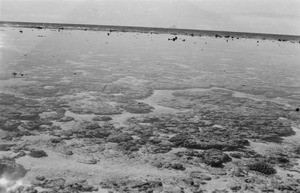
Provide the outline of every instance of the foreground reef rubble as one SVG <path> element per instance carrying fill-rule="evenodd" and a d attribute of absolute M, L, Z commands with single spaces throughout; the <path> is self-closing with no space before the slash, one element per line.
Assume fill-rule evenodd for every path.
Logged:
<path fill-rule="evenodd" d="M 49 104 L 27 99 L 2 94 L 0 104 L 2 109 L 1 114 L 1 139 L 0 150 L 4 152 L 12 152 L 11 161 L 1 159 L 1 170 L 2 174 L 13 169 L 24 178 L 26 170 L 12 160 L 25 159 L 50 159 L 53 154 L 59 154 L 67 159 L 75 159 L 76 164 L 95 165 L 101 164 L 104 158 L 113 162 L 116 159 L 128 159 L 134 163 L 143 164 L 159 172 L 165 170 L 182 174 L 170 181 L 164 178 L 155 181 L 153 178 L 136 180 L 126 177 L 117 179 L 103 178 L 98 183 L 85 181 L 70 182 L 62 176 L 60 178 L 53 176 L 38 176 L 33 180 L 30 189 L 23 187 L 23 191 L 39 192 L 37 188 L 42 188 L 46 192 L 92 192 L 101 189 L 109 189 L 119 192 L 151 192 L 155 191 L 176 192 L 202 192 L 210 183 L 222 178 L 232 192 L 244 190 L 250 192 L 256 190 L 265 191 L 270 186 L 279 191 L 285 190 L 297 191 L 298 179 L 293 178 L 293 174 L 287 174 L 290 176 L 287 181 L 277 175 L 277 170 L 293 171 L 293 167 L 297 166 L 296 160 L 299 156 L 296 146 L 293 151 L 284 152 L 280 151 L 269 154 L 260 154 L 250 147 L 252 142 L 281 143 L 282 137 L 293 135 L 292 122 L 288 120 L 293 117 L 293 113 L 285 114 L 285 110 L 278 111 L 279 107 L 275 104 L 272 108 L 277 108 L 276 112 L 268 115 L 269 118 L 254 116 L 238 116 L 234 110 L 230 112 L 221 107 L 215 110 L 211 108 L 204 108 L 199 111 L 192 111 L 174 114 L 156 114 L 145 112 L 140 116 L 133 116 L 127 119 L 124 126 L 118 127 L 112 123 L 113 119 L 109 115 L 101 116 L 97 115 L 89 120 L 79 121 L 75 118 L 66 115 L 67 102 L 50 108 Z M 33 142 L 21 140 L 24 137 L 37 136 L 48 134 L 45 139 Z M 73 123 L 72 128 L 64 129 L 63 125 Z M 239 181 L 240 185 L 233 184 L 232 179 Z M 9 176 L 15 176 L 12 172 Z"/>

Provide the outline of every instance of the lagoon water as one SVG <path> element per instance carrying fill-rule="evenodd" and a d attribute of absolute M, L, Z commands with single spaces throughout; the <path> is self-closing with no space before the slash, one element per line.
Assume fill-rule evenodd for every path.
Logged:
<path fill-rule="evenodd" d="M 1 27 L 1 71 L 0 75 L 2 79 L 9 78 L 12 72 L 27 73 L 26 80 L 37 80 L 42 86 L 53 85 L 58 88 L 62 80 L 71 87 L 81 89 L 88 89 L 106 84 L 123 84 L 132 89 L 140 87 L 152 89 L 168 89 L 216 86 L 238 89 L 243 85 L 247 85 L 248 90 L 263 88 L 267 90 L 272 89 L 276 92 L 299 92 L 300 82 L 299 74 L 300 48 L 299 43 L 282 42 L 267 40 L 243 39 L 228 39 L 222 38 L 179 36 L 177 41 L 167 41 L 175 35 L 159 34 L 111 32 L 109 36 L 106 32 L 66 30 L 53 30 L 23 29 L 21 34 L 18 28 L 9 28 Z M 123 79 L 127 81 L 118 81 Z"/>

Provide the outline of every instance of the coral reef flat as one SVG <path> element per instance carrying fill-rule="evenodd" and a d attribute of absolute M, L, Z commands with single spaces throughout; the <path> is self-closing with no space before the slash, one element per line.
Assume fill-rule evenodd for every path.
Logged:
<path fill-rule="evenodd" d="M 189 193 L 213 192 L 300 192 L 300 75 L 300 45 L 298 36 L 293 36 L 171 29 L 106 26 L 0 22 L 0 192 L 50 193 L 55 192 L 96 192 L 103 193 L 122 192 Z"/>

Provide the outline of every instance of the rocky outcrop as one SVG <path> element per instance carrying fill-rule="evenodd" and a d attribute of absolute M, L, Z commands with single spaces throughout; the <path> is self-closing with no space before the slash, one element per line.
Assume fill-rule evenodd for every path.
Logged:
<path fill-rule="evenodd" d="M 25 168 L 21 165 L 16 163 L 14 159 L 6 158 L 2 158 L 4 159 L 0 159 L 0 176 L 4 175 L 5 174 L 7 178 L 9 178 L 11 180 L 16 180 L 20 178 L 24 177 L 27 172 Z"/>
<path fill-rule="evenodd" d="M 226 154 L 219 150 L 215 149 L 211 149 L 206 151 L 203 153 L 203 159 L 204 163 L 213 167 L 222 167 L 224 162 L 225 163 L 231 161 L 231 158 Z"/>
<path fill-rule="evenodd" d="M 110 135 L 107 139 L 108 142 L 119 143 L 123 142 L 127 142 L 133 139 L 130 134 L 125 133 L 121 133 L 119 134 L 114 134 Z"/>
<path fill-rule="evenodd" d="M 277 173 L 275 169 L 270 165 L 264 162 L 256 162 L 258 163 L 254 163 L 249 165 L 249 169 L 252 170 L 260 172 L 264 174 L 271 175 L 271 174 L 275 174 Z"/>

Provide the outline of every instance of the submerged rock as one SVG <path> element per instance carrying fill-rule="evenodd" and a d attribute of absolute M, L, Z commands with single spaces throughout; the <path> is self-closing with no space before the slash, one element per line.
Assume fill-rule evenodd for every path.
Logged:
<path fill-rule="evenodd" d="M 231 161 L 231 158 L 226 154 L 219 150 L 215 149 L 211 149 L 206 151 L 203 153 L 203 159 L 206 164 L 211 166 L 214 167 L 222 167 L 223 165 L 223 163 Z"/>
<path fill-rule="evenodd" d="M 2 122 L 4 123 L 0 125 L 0 128 L 5 131 L 16 131 L 18 127 L 21 123 L 19 120 L 7 120 Z"/>
<path fill-rule="evenodd" d="M 249 165 L 249 169 L 252 170 L 260 172 L 264 174 L 270 175 L 272 174 L 276 174 L 277 172 L 272 166 L 264 162 L 256 162 L 258 163 L 254 163 Z"/>
<path fill-rule="evenodd" d="M 100 128 L 101 128 L 97 122 L 92 122 L 88 123 L 85 127 L 85 129 L 90 130 L 94 130 Z"/>
<path fill-rule="evenodd" d="M 126 133 L 122 133 L 120 134 L 116 134 L 110 135 L 107 139 L 108 142 L 119 143 L 123 142 L 127 142 L 131 140 L 133 140 L 133 139 L 130 134 Z"/>
<path fill-rule="evenodd" d="M 180 170 L 182 171 L 186 169 L 182 163 L 165 163 L 162 167 L 171 169 Z"/>
<path fill-rule="evenodd" d="M 29 154 L 28 155 L 35 158 L 47 157 L 48 156 L 46 152 L 42 150 L 31 150 Z"/>
<path fill-rule="evenodd" d="M 13 146 L 15 146 L 15 144 L 0 144 L 0 151 L 10 151 Z"/>
<path fill-rule="evenodd" d="M 62 118 L 57 121 L 59 122 L 68 122 L 76 120 L 72 117 L 66 116 L 64 117 L 62 117 Z"/>
<path fill-rule="evenodd" d="M 94 121 L 108 121 L 112 120 L 112 118 L 108 116 L 96 116 L 98 117 L 94 117 L 93 120 Z"/>
<path fill-rule="evenodd" d="M 203 173 L 199 171 L 194 171 L 192 172 L 191 172 L 190 176 L 193 178 L 198 178 L 202 180 L 211 180 L 212 178 L 206 174 Z"/>
<path fill-rule="evenodd" d="M 20 178 L 24 177 L 27 172 L 25 168 L 21 165 L 16 163 L 14 159 L 6 158 L 2 158 L 4 159 L 0 159 L 0 176 L 5 175 L 8 179 L 12 180 L 16 180 Z"/>

